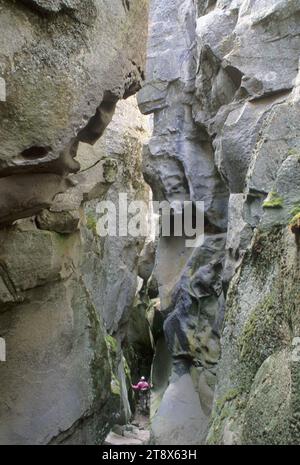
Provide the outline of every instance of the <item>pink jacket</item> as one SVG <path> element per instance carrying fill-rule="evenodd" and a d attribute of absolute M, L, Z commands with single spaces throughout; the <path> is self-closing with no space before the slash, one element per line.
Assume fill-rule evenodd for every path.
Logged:
<path fill-rule="evenodd" d="M 145 391 L 149 389 L 150 389 L 150 384 L 148 382 L 144 381 L 139 381 L 137 385 L 132 385 L 132 388 L 135 390 L 141 391 Z"/>

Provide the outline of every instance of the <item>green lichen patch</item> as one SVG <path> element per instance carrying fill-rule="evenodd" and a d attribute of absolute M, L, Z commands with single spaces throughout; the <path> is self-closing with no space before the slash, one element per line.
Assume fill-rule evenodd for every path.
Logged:
<path fill-rule="evenodd" d="M 281 302 L 279 293 L 275 290 L 269 294 L 254 308 L 244 326 L 242 333 L 239 338 L 238 344 L 240 363 L 240 378 L 243 384 L 243 388 L 247 393 L 250 389 L 252 381 L 257 371 L 262 364 L 270 355 L 284 347 L 287 342 L 288 336 L 288 329 L 286 323 L 285 309 Z"/>
<path fill-rule="evenodd" d="M 126 358 L 125 357 L 124 355 L 122 358 L 123 359 L 124 371 L 126 376 L 130 381 L 131 383 L 131 373 L 129 365 Z"/>
<path fill-rule="evenodd" d="M 268 274 L 271 268 L 280 260 L 281 254 L 281 243 L 284 233 L 284 229 L 279 225 L 275 225 L 271 230 L 265 231 L 257 230 L 253 239 L 252 250 L 246 253 L 245 268 L 250 268 L 251 272 L 255 272 L 257 278 L 259 278 L 259 283 L 262 288 L 268 277 Z"/>
<path fill-rule="evenodd" d="M 298 150 L 294 148 L 290 148 L 289 150 L 288 148 L 288 156 L 294 156 L 299 158 L 300 160 L 300 154 L 299 150 Z"/>
<path fill-rule="evenodd" d="M 293 208 L 290 212 L 291 216 L 293 217 L 297 215 L 298 214 L 300 214 L 300 202 L 297 203 L 296 202 Z"/>
<path fill-rule="evenodd" d="M 253 345 L 254 340 L 259 338 L 264 330 L 266 326 L 272 325 L 274 310 L 274 301 L 272 296 L 268 295 L 266 299 L 257 306 L 251 314 L 245 325 L 239 342 L 240 350 L 240 358 L 242 359 L 251 358 L 252 352 L 257 349 Z"/>
<path fill-rule="evenodd" d="M 121 396 L 121 392 L 120 383 L 116 376 L 112 372 L 111 383 L 111 390 L 112 394 L 119 396 Z"/>
<path fill-rule="evenodd" d="M 217 399 L 215 403 L 214 410 L 212 414 L 210 431 L 207 440 L 207 444 L 222 444 L 223 440 L 223 435 L 225 426 L 225 422 L 226 423 L 230 422 L 233 426 L 240 417 L 240 411 L 242 404 L 240 400 L 241 392 L 239 388 L 230 388 L 224 395 Z"/>
<path fill-rule="evenodd" d="M 216 408 L 219 413 L 222 411 L 226 403 L 231 401 L 236 398 L 239 394 L 239 389 L 235 388 L 233 388 L 229 390 L 223 396 L 216 401 Z"/>
<path fill-rule="evenodd" d="M 86 225 L 89 230 L 92 231 L 92 232 L 95 236 L 97 232 L 96 230 L 97 224 L 97 219 L 93 213 L 92 212 L 88 212 L 86 216 Z"/>
<path fill-rule="evenodd" d="M 276 192 L 270 192 L 267 198 L 264 202 L 263 204 L 263 208 L 282 208 L 283 206 L 283 198 L 279 196 L 280 195 Z"/>
<path fill-rule="evenodd" d="M 105 338 L 106 344 L 110 353 L 115 356 L 117 355 L 117 340 L 113 337 L 110 335 L 106 335 Z"/>
<path fill-rule="evenodd" d="M 109 356 L 103 335 L 104 331 L 96 309 L 93 304 L 86 290 L 87 301 L 86 306 L 88 312 L 90 328 L 90 337 L 92 346 L 94 349 L 94 357 L 91 363 L 91 368 L 93 380 L 93 385 L 96 398 L 100 397 L 102 401 L 102 395 L 101 393 L 103 389 L 108 387 L 110 382 L 110 372 L 111 372 L 109 360 Z"/>
<path fill-rule="evenodd" d="M 298 444 L 294 431 L 291 435 L 289 429 L 291 409 L 291 402 L 293 395 L 291 397 L 291 374 L 290 355 L 289 350 L 284 350 L 274 354 L 265 361 L 258 371 L 254 380 L 245 413 L 245 421 L 243 431 L 243 444 L 256 445 L 270 444 L 269 445 L 289 444 L 291 440 Z"/>
<path fill-rule="evenodd" d="M 111 393 L 116 396 L 121 397 L 121 385 L 120 381 L 118 377 L 118 368 L 120 360 L 121 354 L 120 349 L 118 345 L 118 341 L 112 336 L 107 334 L 104 339 L 105 341 L 108 353 L 108 358 L 110 366 L 111 376 L 111 384 L 110 382 Z"/>

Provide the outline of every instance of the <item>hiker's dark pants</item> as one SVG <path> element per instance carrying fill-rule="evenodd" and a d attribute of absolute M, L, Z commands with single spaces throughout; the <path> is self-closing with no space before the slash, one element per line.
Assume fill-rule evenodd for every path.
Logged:
<path fill-rule="evenodd" d="M 142 409 L 146 410 L 148 409 L 149 399 L 149 390 L 141 390 L 140 392 L 139 390 L 139 394 L 140 404 Z"/>

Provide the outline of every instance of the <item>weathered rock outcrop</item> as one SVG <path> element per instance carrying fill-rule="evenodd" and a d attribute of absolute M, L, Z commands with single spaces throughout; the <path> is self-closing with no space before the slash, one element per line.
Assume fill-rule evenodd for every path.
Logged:
<path fill-rule="evenodd" d="M 161 238 L 158 244 L 154 274 L 159 287 L 161 303 L 161 314 L 164 318 L 164 343 L 161 336 L 157 343 L 153 369 L 156 373 L 156 363 L 169 365 L 165 344 L 169 347 L 173 365 L 169 386 L 165 379 L 153 396 L 152 415 L 152 433 L 154 442 L 164 444 L 195 444 L 207 442 L 214 444 L 294 444 L 299 442 L 299 309 L 299 156 L 300 152 L 299 101 L 300 7 L 298 1 L 190 0 L 152 0 L 150 15 L 150 34 L 146 83 L 139 95 L 140 108 L 145 113 L 154 113 L 154 134 L 144 154 L 144 173 L 157 199 L 204 200 L 206 240 L 201 247 L 192 252 L 184 247 L 184 238 Z M 221 357 L 219 340 L 222 326 Z M 217 388 L 214 392 L 218 364 Z M 225 296 L 225 324 L 223 321 Z"/>
<path fill-rule="evenodd" d="M 78 171 L 81 167 L 76 159 L 78 143 L 83 142 L 93 144 L 102 134 L 113 115 L 117 100 L 129 96 L 137 91 L 142 81 L 145 55 L 145 43 L 147 31 L 147 1 L 132 1 L 127 4 L 119 0 L 107 3 L 100 0 L 76 1 L 48 1 L 36 0 L 12 2 L 8 0 L 1 0 L 1 24 L 5 32 L 1 40 L 1 77 L 6 83 L 6 100 L 0 105 L 1 127 L 0 176 L 6 178 L 1 183 L 0 223 L 33 214 L 42 207 L 49 206 L 56 192 L 67 189 L 64 183 L 59 184 L 57 177 Z M 23 192 L 22 200 L 19 192 Z"/>
<path fill-rule="evenodd" d="M 209 443 L 226 444 L 297 444 L 299 440 L 299 372 L 300 366 L 299 349 L 299 260 L 298 221 L 300 196 L 299 191 L 299 129 L 297 129 L 299 113 L 299 96 L 296 88 L 282 103 L 276 105 L 261 132 L 247 177 L 246 195 L 242 212 L 248 226 L 254 227 L 251 241 L 247 240 L 243 252 L 243 259 L 232 281 L 228 292 L 226 318 L 223 334 L 223 353 L 219 367 L 219 380 L 211 429 L 208 439 Z M 256 203 L 255 207 L 256 217 L 251 215 L 251 206 Z"/>
<path fill-rule="evenodd" d="M 138 111 L 134 95 L 141 85 L 145 60 L 147 28 L 147 1 L 57 0 L 0 1 L 0 15 L 2 27 L 0 54 L 0 115 L 1 121 L 0 182 L 0 336 L 6 340 L 7 362 L 0 365 L 0 444 L 95 444 L 103 441 L 112 424 L 127 421 L 131 414 L 128 390 L 130 383 L 130 370 L 122 349 L 127 337 L 127 324 L 137 290 L 138 256 L 143 247 L 143 239 L 100 237 L 96 234 L 98 200 L 117 200 L 119 192 L 128 193 L 129 199 L 148 199 L 148 189 L 143 180 L 141 169 L 142 146 L 148 136 L 148 121 Z"/>

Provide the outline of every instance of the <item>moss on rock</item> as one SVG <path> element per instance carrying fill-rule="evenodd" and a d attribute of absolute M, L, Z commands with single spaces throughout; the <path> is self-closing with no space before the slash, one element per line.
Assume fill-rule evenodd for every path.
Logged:
<path fill-rule="evenodd" d="M 210 431 L 207 440 L 207 444 L 224 444 L 224 431 L 226 427 L 226 424 L 231 424 L 231 428 L 235 429 L 239 429 L 239 421 L 241 413 L 240 411 L 242 404 L 239 397 L 241 393 L 240 388 L 230 388 L 225 394 L 218 398 L 215 403 L 214 409 L 212 414 L 211 425 Z"/>
<path fill-rule="evenodd" d="M 267 444 L 272 445 L 286 444 L 290 442 L 289 426 L 291 386 L 291 377 L 288 351 L 284 350 L 274 354 L 264 361 L 257 373 L 253 383 L 245 412 L 245 418 L 243 432 L 243 444 L 263 445 Z"/>
<path fill-rule="evenodd" d="M 243 330 L 238 340 L 239 355 L 241 364 L 240 363 L 241 380 L 246 391 L 250 389 L 252 380 L 255 374 L 265 359 L 277 350 L 283 347 L 285 338 L 284 329 L 284 308 L 281 303 L 279 295 L 275 289 L 272 293 L 268 294 L 257 306 L 251 313 L 243 328 Z"/>
<path fill-rule="evenodd" d="M 264 202 L 263 204 L 263 208 L 282 208 L 283 206 L 283 198 L 279 196 L 280 195 L 276 192 L 270 192 L 267 198 Z"/>
<path fill-rule="evenodd" d="M 92 232 L 95 236 L 97 232 L 96 230 L 97 224 L 97 219 L 93 213 L 92 212 L 88 212 L 86 216 L 86 225 L 89 230 L 92 231 Z"/>

